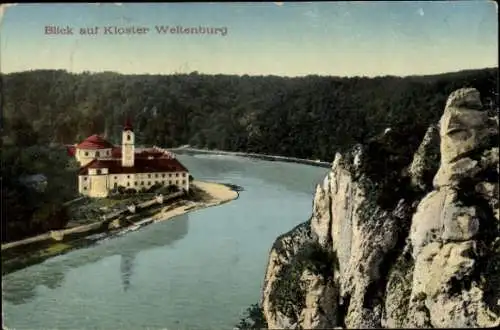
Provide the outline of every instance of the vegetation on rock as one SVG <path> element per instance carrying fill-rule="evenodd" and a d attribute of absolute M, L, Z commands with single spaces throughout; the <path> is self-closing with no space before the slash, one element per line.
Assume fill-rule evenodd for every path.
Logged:
<path fill-rule="evenodd" d="M 382 210 L 391 211 L 395 208 L 400 200 L 410 203 L 422 197 L 424 193 L 411 184 L 411 178 L 408 170 L 412 162 L 413 157 L 419 146 L 420 142 L 419 137 L 425 133 L 425 130 L 413 131 L 406 131 L 401 127 L 397 127 L 382 135 L 372 139 L 361 147 L 362 160 L 356 170 L 357 175 L 353 176 L 356 182 L 358 182 L 364 190 L 365 198 L 360 207 L 359 212 L 362 218 L 366 221 L 374 214 L 374 210 L 378 207 Z"/>
<path fill-rule="evenodd" d="M 271 295 L 270 299 L 276 303 L 275 308 L 283 313 L 292 320 L 297 321 L 301 311 L 305 306 L 305 290 L 302 281 L 302 276 L 306 270 L 314 274 L 320 275 L 325 282 L 332 280 L 335 270 L 338 266 L 338 261 L 336 257 L 333 253 L 322 248 L 317 241 L 311 240 L 305 242 L 299 249 L 297 253 L 293 258 L 290 263 L 284 265 L 277 276 L 279 277 L 272 285 Z"/>
<path fill-rule="evenodd" d="M 388 273 L 389 274 L 387 282 L 386 293 L 386 301 L 385 306 L 386 314 L 390 314 L 390 318 L 394 320 L 396 324 L 391 324 L 392 327 L 400 328 L 404 327 L 408 311 L 408 307 L 412 288 L 412 275 L 414 268 L 414 261 L 409 251 L 400 254 Z"/>
<path fill-rule="evenodd" d="M 240 319 L 240 321 L 235 328 L 240 330 L 255 329 L 267 329 L 268 327 L 267 323 L 264 316 L 262 308 L 259 304 L 252 304 L 246 311 L 244 317 Z"/>

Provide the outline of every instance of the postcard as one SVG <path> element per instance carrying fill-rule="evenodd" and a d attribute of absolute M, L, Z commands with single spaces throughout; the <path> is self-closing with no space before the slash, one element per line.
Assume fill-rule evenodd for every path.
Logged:
<path fill-rule="evenodd" d="M 500 326 L 500 259 L 498 97 L 498 6 L 494 1 L 367 1 L 295 2 L 13 3 L 0 5 L 2 277 L 2 317 L 4 329 L 267 329 L 467 328 Z"/>

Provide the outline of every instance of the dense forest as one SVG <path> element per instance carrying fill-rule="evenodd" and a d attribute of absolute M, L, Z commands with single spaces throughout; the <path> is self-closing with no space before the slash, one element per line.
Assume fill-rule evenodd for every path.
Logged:
<path fill-rule="evenodd" d="M 430 123 L 436 122 L 441 115 L 448 96 L 454 89 L 471 86 L 479 90 L 487 106 L 493 110 L 497 108 L 498 68 L 490 68 L 427 76 L 397 77 L 390 76 L 373 78 L 359 77 L 352 78 L 312 76 L 294 78 L 271 76 L 202 75 L 195 72 L 181 75 L 122 75 L 114 72 L 72 74 L 62 70 L 40 70 L 2 75 L 2 192 L 2 241 L 18 238 L 24 235 L 11 233 L 5 236 L 6 223 L 23 222 L 26 235 L 45 230 L 47 226 L 33 225 L 31 219 L 43 205 L 50 210 L 48 199 L 54 204 L 74 196 L 74 182 L 65 186 L 60 179 L 74 174 L 74 166 L 58 145 L 79 142 L 91 134 L 101 133 L 114 143 L 120 143 L 122 125 L 128 115 L 133 121 L 139 145 L 156 145 L 168 148 L 187 144 L 203 148 L 261 153 L 331 161 L 335 153 L 358 143 L 362 143 L 381 133 L 388 127 L 409 132 L 420 139 Z M 16 180 L 24 174 L 43 173 L 50 177 L 48 192 L 33 197 Z M 54 218 L 52 212 L 45 212 L 44 222 Z M 26 208 L 34 199 L 36 207 Z"/>
<path fill-rule="evenodd" d="M 15 134 L 11 129 L 27 122 L 34 130 L 24 137 L 23 142 L 32 143 L 34 138 L 40 143 L 75 143 L 94 133 L 106 134 L 112 141 L 118 142 L 125 115 L 131 115 L 139 136 L 138 143 L 169 147 L 187 144 L 195 146 L 235 151 L 247 151 L 326 160 L 331 160 L 336 150 L 379 133 L 389 126 L 403 126 L 423 128 L 440 117 L 447 97 L 454 89 L 465 86 L 477 87 L 484 97 L 491 97 L 496 88 L 498 69 L 486 69 L 433 76 L 415 77 L 346 78 L 311 76 L 296 78 L 260 76 L 200 75 L 196 73 L 185 75 L 122 75 L 114 73 L 82 74 L 71 74 L 64 71 L 34 71 L 3 75 L 3 110 L 6 135 Z"/>

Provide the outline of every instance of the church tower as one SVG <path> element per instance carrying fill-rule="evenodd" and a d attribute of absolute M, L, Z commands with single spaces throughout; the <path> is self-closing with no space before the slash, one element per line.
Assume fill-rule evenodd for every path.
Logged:
<path fill-rule="evenodd" d="M 122 134 L 122 167 L 134 167 L 135 143 L 135 139 L 132 126 L 130 122 L 129 118 L 127 118 Z"/>

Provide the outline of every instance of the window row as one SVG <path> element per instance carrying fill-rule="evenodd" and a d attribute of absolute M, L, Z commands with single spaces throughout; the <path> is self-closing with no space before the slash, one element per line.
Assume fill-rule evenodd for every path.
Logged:
<path fill-rule="evenodd" d="M 151 186 L 154 184 L 166 184 L 168 183 L 170 185 L 174 184 L 174 181 L 160 180 L 161 181 L 156 180 L 158 181 L 147 181 L 146 183 L 143 181 L 137 182 L 139 181 L 135 181 L 133 185 L 136 186 L 141 185 L 139 186 L 143 186 L 146 185 Z M 177 180 L 175 180 L 175 185 L 179 185 L 180 181 L 184 186 L 186 184 L 186 180 L 181 180 L 183 181 Z M 132 183 L 128 182 L 127 182 L 127 187 L 130 187 Z"/>
<path fill-rule="evenodd" d="M 159 178 L 161 175 L 161 178 L 165 178 L 166 176 L 166 174 L 162 173 L 164 174 L 155 174 L 154 176 L 155 178 Z M 101 168 L 96 170 L 97 175 L 103 174 L 102 173 Z M 174 174 L 170 173 L 168 175 L 169 178 L 173 177 L 173 175 Z M 182 177 L 186 177 L 186 173 L 182 173 Z M 148 174 L 148 178 L 152 178 L 152 174 Z M 118 180 L 118 176 L 114 176 L 114 180 Z M 177 173 L 176 172 L 175 177 L 179 177 L 179 173 Z M 132 177 L 129 175 L 127 175 L 127 179 L 129 179 Z M 88 177 L 84 177 L 85 182 L 87 178 Z"/>
<path fill-rule="evenodd" d="M 102 152 L 102 155 L 105 156 L 109 156 L 111 155 L 111 151 L 109 150 Z M 95 153 L 95 157 L 99 157 L 101 156 L 101 152 L 100 151 L 96 151 Z M 84 152 L 84 156 L 88 157 L 89 156 L 89 152 Z"/>
<path fill-rule="evenodd" d="M 149 185 L 147 186 L 151 186 L 154 184 L 165 184 L 168 182 L 169 185 L 173 185 L 174 183 L 173 181 L 168 181 L 164 180 L 166 181 L 155 181 L 154 183 L 151 181 L 146 182 L 142 181 L 140 183 L 136 181 L 134 182 L 134 186 L 138 186 L 138 185 L 142 186 Z M 186 180 L 182 180 L 180 184 L 184 185 L 186 184 Z M 131 186 L 131 183 L 129 182 L 128 181 L 126 186 L 129 187 Z M 175 185 L 179 185 L 179 180 L 176 180 L 175 183 Z M 83 189 L 86 190 L 87 190 L 87 186 L 84 186 Z"/>
<path fill-rule="evenodd" d="M 147 176 L 148 178 L 152 178 L 154 175 L 154 178 L 165 178 L 167 176 L 164 172 L 163 174 L 148 174 Z M 169 173 L 168 176 L 170 178 L 174 176 L 172 173 Z M 179 177 L 179 173 L 175 173 L 175 177 Z M 186 177 L 186 173 L 182 173 L 182 177 Z M 132 177 L 129 175 L 127 175 L 127 179 L 129 179 Z M 117 180 L 118 178 L 118 176 L 114 176 L 114 179 Z"/>

